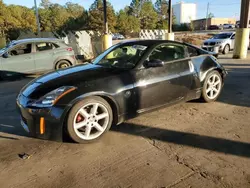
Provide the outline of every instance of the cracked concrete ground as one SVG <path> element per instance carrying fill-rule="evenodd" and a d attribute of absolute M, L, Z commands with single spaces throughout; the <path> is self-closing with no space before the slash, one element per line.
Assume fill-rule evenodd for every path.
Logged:
<path fill-rule="evenodd" d="M 208 104 L 196 102 L 189 102 L 162 109 L 146 114 L 115 127 L 99 141 L 91 144 L 83 145 L 68 143 L 60 143 L 29 138 L 19 125 L 19 118 L 15 108 L 15 98 L 21 87 L 30 80 L 24 79 L 19 81 L 5 82 L 0 83 L 0 177 L 1 187 L 16 187 L 20 188 L 39 187 L 134 187 L 164 187 L 168 188 L 207 187 L 250 187 L 250 86 L 250 60 L 234 60 L 227 56 L 221 56 L 220 61 L 226 67 L 229 72 L 223 91 L 217 102 Z M 19 158 L 18 154 L 27 152 L 31 157 L 25 160 Z"/>

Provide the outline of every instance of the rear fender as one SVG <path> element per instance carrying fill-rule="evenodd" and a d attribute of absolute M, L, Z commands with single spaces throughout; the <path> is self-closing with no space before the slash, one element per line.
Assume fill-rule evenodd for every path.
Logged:
<path fill-rule="evenodd" d="M 203 55 L 193 58 L 192 60 L 194 67 L 195 70 L 197 74 L 198 79 L 200 83 L 197 83 L 197 87 L 198 86 L 202 87 L 205 80 L 207 76 L 211 71 L 216 70 L 218 70 L 222 75 L 224 72 L 225 71 L 224 69 L 217 61 L 213 56 L 209 55 Z M 223 75 L 221 76 L 224 77 Z"/>

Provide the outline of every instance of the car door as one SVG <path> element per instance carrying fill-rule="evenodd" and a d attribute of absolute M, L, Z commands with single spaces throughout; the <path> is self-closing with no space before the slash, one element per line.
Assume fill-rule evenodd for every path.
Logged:
<path fill-rule="evenodd" d="M 138 104 L 139 108 L 139 112 L 146 111 L 152 108 L 179 101 L 185 98 L 189 89 L 191 86 L 191 80 L 188 75 L 190 70 L 189 67 L 189 63 L 190 59 L 187 55 L 185 46 L 179 44 L 173 43 L 169 43 L 165 44 L 162 44 L 154 48 L 148 57 L 147 61 L 159 60 L 163 62 L 163 67 L 155 67 L 147 68 L 145 67 L 137 71 L 136 76 L 135 90 L 138 92 L 139 100 Z"/>
<path fill-rule="evenodd" d="M 1 57 L 2 67 L 3 70 L 12 72 L 25 73 L 30 73 L 35 72 L 34 54 L 33 53 L 32 47 L 32 43 L 24 43 L 20 44 L 14 45 L 16 46 L 12 48 L 7 51 L 8 57 Z"/>
<path fill-rule="evenodd" d="M 34 43 L 35 47 L 35 54 L 34 56 L 36 69 L 38 73 L 39 72 L 49 70 L 55 69 L 54 68 L 54 52 L 55 46 L 52 44 L 54 43 L 46 42 L 36 42 L 38 43 Z"/>

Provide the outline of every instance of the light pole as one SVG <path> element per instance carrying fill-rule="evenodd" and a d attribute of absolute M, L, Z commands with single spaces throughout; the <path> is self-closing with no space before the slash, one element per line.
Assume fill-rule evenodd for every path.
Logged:
<path fill-rule="evenodd" d="M 168 9 L 169 9 L 168 24 L 168 33 L 172 33 L 172 0 L 169 0 L 169 5 Z"/>
<path fill-rule="evenodd" d="M 103 43 L 103 51 L 107 49 L 112 46 L 112 37 L 109 33 L 108 25 L 107 12 L 107 4 L 106 0 L 103 0 L 103 9 L 104 15 L 103 13 L 104 19 L 104 28 Z"/>
<path fill-rule="evenodd" d="M 41 33 L 40 30 L 41 32 L 40 28 L 40 24 L 38 11 L 37 4 L 36 0 L 34 0 L 36 15 L 37 29 L 38 36 L 41 37 Z"/>

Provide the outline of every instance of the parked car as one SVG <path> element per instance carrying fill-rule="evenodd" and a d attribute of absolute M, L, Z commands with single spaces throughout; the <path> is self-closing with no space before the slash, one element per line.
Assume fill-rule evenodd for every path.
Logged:
<path fill-rule="evenodd" d="M 122 40 L 126 38 L 122 35 L 118 33 L 114 33 L 116 34 L 113 34 L 112 39 L 115 40 Z"/>
<path fill-rule="evenodd" d="M 215 35 L 211 38 L 207 40 L 205 40 L 202 46 L 202 49 L 209 51 L 214 52 L 217 54 L 221 53 L 225 54 L 229 53 L 230 50 L 233 50 L 234 46 L 235 38 L 235 32 L 224 32 Z"/>
<path fill-rule="evenodd" d="M 211 53 L 185 43 L 161 40 L 138 40 L 134 41 L 121 42 L 113 46 L 100 55 L 90 64 L 77 66 L 49 73 L 34 80 L 25 86 L 20 92 L 17 98 L 17 104 L 21 119 L 21 125 L 33 136 L 39 138 L 61 140 L 64 132 L 70 136 L 75 142 L 84 143 L 96 140 L 109 130 L 112 125 L 120 124 L 126 120 L 151 110 L 185 101 L 202 98 L 205 102 L 212 102 L 216 100 L 221 93 L 226 74 L 225 70 Z"/>
<path fill-rule="evenodd" d="M 52 38 L 34 38 L 30 39 L 26 39 L 14 41 L 10 43 L 4 48 L 0 50 L 0 73 L 2 77 L 7 76 L 12 74 L 10 73 L 34 73 L 46 71 L 51 70 L 56 70 L 67 67 L 72 66 L 76 64 L 76 60 L 75 55 L 73 49 L 65 44 L 63 40 Z"/>
<path fill-rule="evenodd" d="M 235 28 L 235 25 L 231 24 L 223 24 L 223 29 L 231 29 Z"/>
<path fill-rule="evenodd" d="M 210 25 L 208 29 L 211 30 L 220 30 L 220 27 L 216 25 Z"/>

